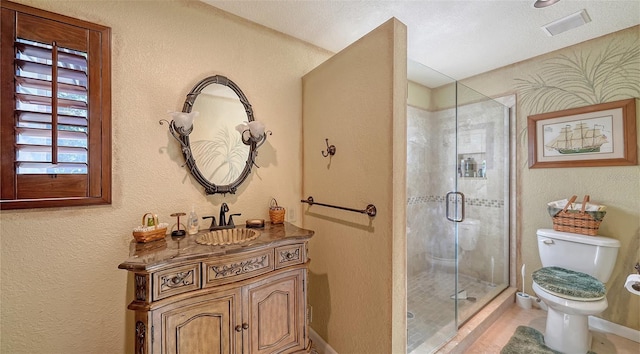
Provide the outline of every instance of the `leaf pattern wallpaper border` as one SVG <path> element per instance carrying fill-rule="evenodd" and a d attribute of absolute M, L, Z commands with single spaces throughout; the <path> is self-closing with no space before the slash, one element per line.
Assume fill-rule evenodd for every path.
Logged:
<path fill-rule="evenodd" d="M 543 61 L 541 70 L 528 78 L 515 78 L 515 85 L 523 107 L 529 115 L 549 112 L 625 99 L 640 96 L 640 81 L 632 79 L 640 76 L 640 43 L 636 40 L 627 47 L 620 41 L 613 41 L 601 51 L 585 52 L 575 52 L 570 55 L 563 55 Z"/>
<path fill-rule="evenodd" d="M 525 112 L 524 118 L 530 115 L 557 111 L 625 99 L 640 97 L 640 40 L 636 39 L 632 41 L 614 40 L 605 47 L 593 50 L 578 51 L 568 54 L 564 54 L 542 61 L 540 70 L 536 73 L 522 78 L 514 78 L 517 95 L 521 112 Z M 519 145 L 524 153 L 520 168 L 526 168 L 528 161 L 527 155 L 528 147 L 528 137 L 526 123 L 518 135 Z"/>

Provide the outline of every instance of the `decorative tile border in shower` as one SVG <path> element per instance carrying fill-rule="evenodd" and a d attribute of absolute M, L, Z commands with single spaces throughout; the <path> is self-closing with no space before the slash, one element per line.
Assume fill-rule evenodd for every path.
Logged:
<path fill-rule="evenodd" d="M 504 200 L 494 200 L 486 199 L 472 198 L 468 198 L 467 200 L 466 198 L 467 204 L 467 205 L 474 206 L 478 206 L 496 208 L 503 208 L 504 206 Z"/>
<path fill-rule="evenodd" d="M 445 196 L 435 196 L 431 195 L 433 196 L 417 196 L 409 197 L 407 201 L 408 206 L 409 205 L 420 204 L 434 202 L 443 202 L 447 199 L 446 198 Z"/>
<path fill-rule="evenodd" d="M 504 200 L 492 199 L 466 198 L 466 206 L 477 206 L 495 208 L 504 208 Z M 408 197 L 407 201 L 407 205 L 414 205 L 418 204 L 438 202 L 438 203 L 446 201 L 446 197 L 438 195 L 432 195 L 428 196 L 416 196 Z"/>

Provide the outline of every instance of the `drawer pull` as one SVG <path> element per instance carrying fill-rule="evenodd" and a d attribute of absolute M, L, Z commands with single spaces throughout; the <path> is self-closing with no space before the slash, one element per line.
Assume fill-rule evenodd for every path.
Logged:
<path fill-rule="evenodd" d="M 162 287 L 175 288 L 179 287 L 193 284 L 193 271 L 191 270 L 187 272 L 181 272 L 172 277 L 164 276 L 161 278 L 162 282 Z M 191 277 L 191 280 L 186 278 Z"/>
<path fill-rule="evenodd" d="M 237 325 L 236 327 L 235 325 L 235 331 L 237 332 L 241 332 L 242 330 L 242 329 L 241 325 Z"/>
<path fill-rule="evenodd" d="M 257 257 L 247 260 L 241 262 L 224 265 L 215 265 L 210 268 L 215 274 L 215 278 L 219 278 L 248 273 L 265 268 L 269 266 L 269 258 L 265 255 Z"/>
<path fill-rule="evenodd" d="M 295 260 L 299 260 L 300 256 L 300 249 L 296 249 L 294 252 L 288 250 L 282 251 L 280 253 L 281 259 L 281 263 Z"/>

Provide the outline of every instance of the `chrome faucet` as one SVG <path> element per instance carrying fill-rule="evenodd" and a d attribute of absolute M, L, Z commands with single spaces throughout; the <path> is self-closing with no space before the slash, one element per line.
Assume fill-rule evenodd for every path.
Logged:
<path fill-rule="evenodd" d="M 213 219 L 209 228 L 209 231 L 213 231 L 223 229 L 235 228 L 235 225 L 233 219 L 234 216 L 240 216 L 240 213 L 232 214 L 229 217 L 227 222 L 226 217 L 226 213 L 229 212 L 229 208 L 226 203 L 222 203 L 219 214 L 219 223 L 220 224 L 216 225 L 216 220 L 215 216 L 207 216 L 203 217 L 203 220 L 208 218 Z"/>

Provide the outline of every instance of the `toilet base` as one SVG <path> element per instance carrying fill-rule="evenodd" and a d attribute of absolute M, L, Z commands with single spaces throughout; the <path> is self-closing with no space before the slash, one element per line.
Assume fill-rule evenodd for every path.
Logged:
<path fill-rule="evenodd" d="M 592 338 L 588 326 L 588 315 L 571 315 L 557 311 L 550 307 L 547 314 L 546 329 L 544 337 L 545 343 L 549 348 L 568 354 L 585 354 L 590 350 Z"/>

